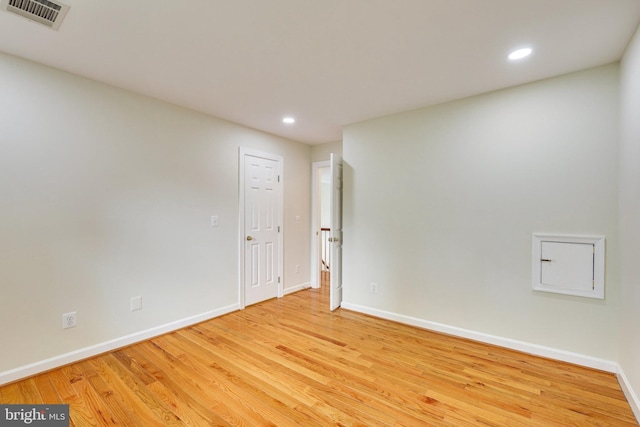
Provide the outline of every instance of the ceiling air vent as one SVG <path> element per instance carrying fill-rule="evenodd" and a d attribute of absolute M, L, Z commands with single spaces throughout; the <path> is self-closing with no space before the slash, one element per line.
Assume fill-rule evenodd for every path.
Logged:
<path fill-rule="evenodd" d="M 0 10 L 16 14 L 55 30 L 59 28 L 70 7 L 61 3 L 47 0 L 0 0 Z"/>

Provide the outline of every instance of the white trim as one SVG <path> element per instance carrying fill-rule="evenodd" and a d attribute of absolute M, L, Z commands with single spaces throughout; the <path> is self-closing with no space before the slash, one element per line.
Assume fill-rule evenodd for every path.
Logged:
<path fill-rule="evenodd" d="M 626 376 L 623 371 L 622 367 L 618 365 L 618 370 L 616 374 L 619 383 L 624 394 L 627 399 L 634 414 L 639 424 L 640 422 L 640 400 L 634 391 Z"/>
<path fill-rule="evenodd" d="M 532 233 L 532 289 L 536 291 L 548 292 L 592 298 L 599 299 L 604 299 L 605 265 L 605 236 L 590 236 L 568 235 L 541 233 Z M 542 283 L 542 262 L 541 249 L 544 242 L 589 244 L 594 246 L 593 269 L 593 290 L 582 290 L 547 284 Z"/>
<path fill-rule="evenodd" d="M 426 329 L 455 336 L 495 345 L 539 356 L 553 359 L 588 367 L 614 373 L 618 372 L 618 366 L 616 362 L 581 354 L 506 338 L 434 322 L 355 304 L 343 302 L 341 306 L 346 309 Z"/>
<path fill-rule="evenodd" d="M 308 289 L 312 287 L 310 282 L 306 282 L 289 288 L 284 289 L 284 294 L 286 295 L 303 290 Z"/>
<path fill-rule="evenodd" d="M 244 240 L 245 236 L 244 223 L 244 161 L 246 156 L 258 157 L 278 162 L 278 173 L 281 187 L 277 221 L 280 228 L 278 235 L 278 277 L 281 278 L 278 284 L 277 297 L 280 298 L 284 296 L 284 241 L 283 237 L 284 233 L 284 178 L 283 174 L 284 166 L 284 160 L 282 156 L 255 150 L 244 147 L 239 147 L 238 173 L 239 177 L 239 195 L 238 204 L 239 208 L 238 261 L 239 295 L 238 293 L 239 308 L 245 309 L 244 281 Z"/>
<path fill-rule="evenodd" d="M 97 344 L 26 365 L 6 371 L 0 373 L 0 385 L 6 384 L 75 362 L 102 354 L 108 352 L 139 342 L 143 341 L 199 323 L 239 310 L 238 304 L 233 304 L 228 306 L 179 320 L 156 327 Z"/>
<path fill-rule="evenodd" d="M 319 260 L 320 260 L 321 244 L 321 205 L 320 201 L 321 195 L 321 181 L 319 178 L 320 169 L 330 167 L 330 161 L 325 161 L 312 162 L 312 205 L 311 230 L 310 273 L 311 288 L 320 288 L 321 282 L 320 276 L 321 272 Z"/>

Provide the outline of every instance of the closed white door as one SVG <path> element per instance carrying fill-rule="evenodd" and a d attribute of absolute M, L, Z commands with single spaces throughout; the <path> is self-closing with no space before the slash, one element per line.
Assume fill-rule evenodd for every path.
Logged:
<path fill-rule="evenodd" d="M 244 211 L 243 255 L 244 273 L 244 306 L 280 296 L 280 258 L 281 254 L 280 241 L 280 221 L 282 198 L 282 184 L 280 180 L 280 165 L 278 160 L 264 156 L 252 155 L 245 153 L 243 157 L 244 171 L 244 189 L 243 193 Z"/>
<path fill-rule="evenodd" d="M 331 247 L 330 270 L 330 308 L 332 311 L 338 308 L 342 302 L 342 271 L 341 267 L 343 238 L 342 237 L 342 199 L 343 177 L 343 165 L 342 158 L 332 153 L 330 160 L 330 192 L 330 241 Z"/>

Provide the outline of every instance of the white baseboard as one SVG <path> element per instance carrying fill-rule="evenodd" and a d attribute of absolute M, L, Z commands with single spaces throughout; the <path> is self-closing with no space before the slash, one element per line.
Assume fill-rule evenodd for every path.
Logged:
<path fill-rule="evenodd" d="M 350 310 L 397 322 L 451 335 L 495 345 L 531 354 L 601 370 L 617 374 L 619 366 L 616 362 L 543 346 L 497 336 L 438 323 L 377 309 L 360 305 L 343 302 L 340 307 Z"/>
<path fill-rule="evenodd" d="M 626 376 L 623 371 L 622 367 L 619 366 L 616 374 L 622 390 L 625 395 L 639 424 L 640 422 L 640 400 L 634 391 Z"/>
<path fill-rule="evenodd" d="M 232 304 L 232 305 L 169 323 L 91 346 L 6 371 L 0 373 L 0 385 L 6 384 L 78 361 L 117 349 L 192 325 L 218 317 L 231 312 L 239 310 L 239 304 Z"/>
<path fill-rule="evenodd" d="M 284 289 L 284 295 L 290 294 L 296 292 L 303 290 L 308 289 L 312 287 L 310 282 L 306 282 L 306 283 L 301 284 L 291 287 Z"/>

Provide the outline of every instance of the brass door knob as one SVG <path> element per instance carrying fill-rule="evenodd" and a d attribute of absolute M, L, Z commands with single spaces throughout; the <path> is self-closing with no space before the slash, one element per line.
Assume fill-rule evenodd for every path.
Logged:
<path fill-rule="evenodd" d="M 249 236 L 246 237 L 246 240 L 249 241 L 253 240 L 253 237 L 249 235 Z"/>

